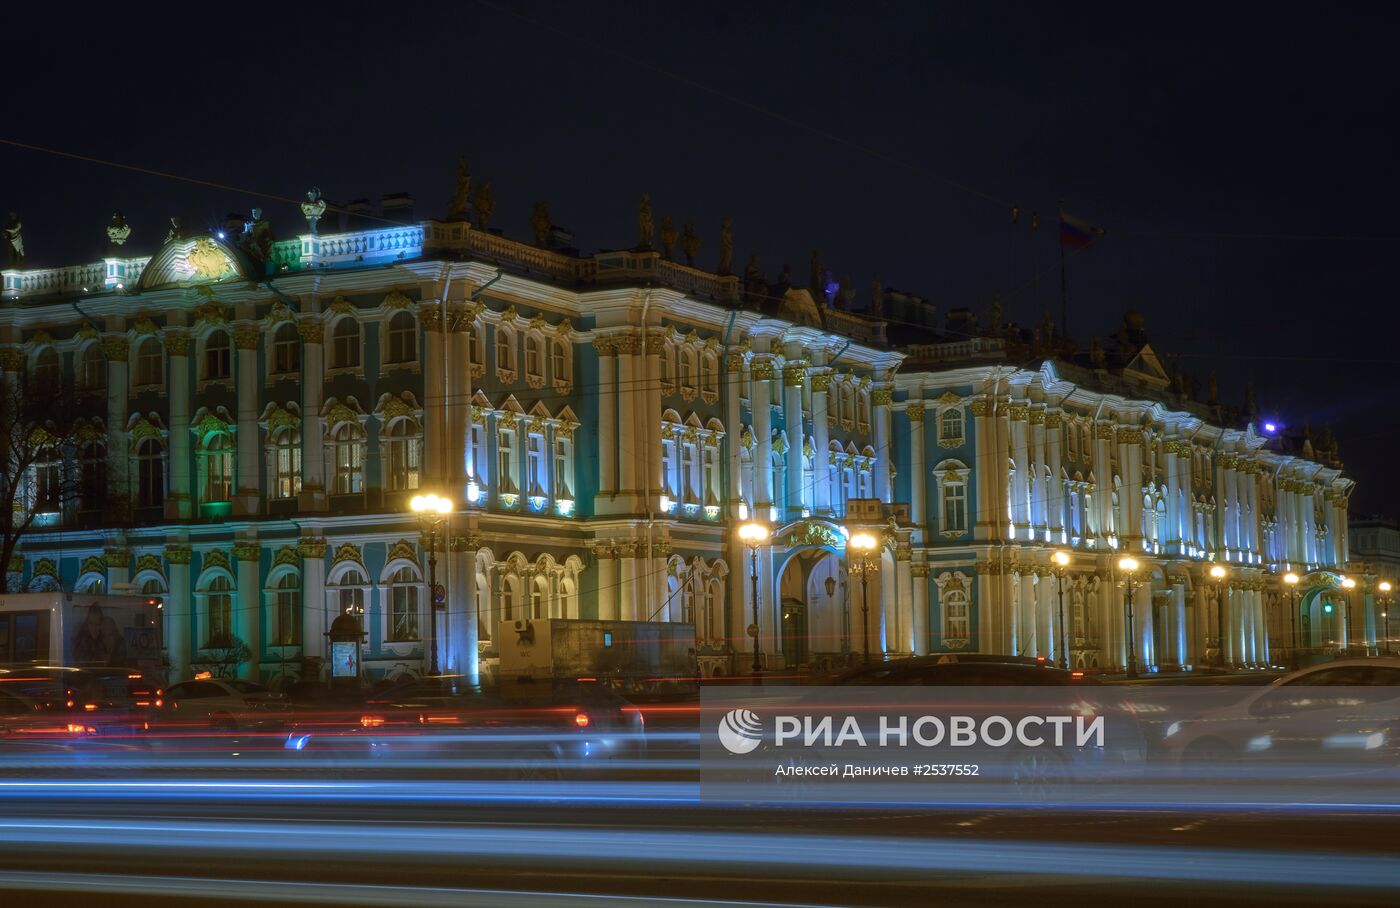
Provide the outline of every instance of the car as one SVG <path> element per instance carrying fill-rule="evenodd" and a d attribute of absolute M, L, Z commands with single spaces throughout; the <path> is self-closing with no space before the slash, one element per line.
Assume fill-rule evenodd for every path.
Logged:
<path fill-rule="evenodd" d="M 1360 772 L 1390 772 L 1400 765 L 1400 656 L 1341 659 L 1302 668 L 1227 704 L 1190 713 L 1166 726 L 1161 747 L 1164 762 L 1198 778 L 1205 774 L 1246 774 L 1267 768 L 1267 778 L 1335 777 Z"/>
<path fill-rule="evenodd" d="M 293 750 L 354 763 L 368 758 L 423 763 L 452 772 L 523 779 L 551 779 L 576 770 L 613 765 L 646 753 L 643 713 L 602 684 L 590 682 L 525 684 L 507 683 L 492 688 L 463 684 L 448 676 L 414 680 L 386 690 L 371 693 L 356 705 L 332 700 L 299 709 L 295 727 L 289 730 L 286 746 Z"/>
<path fill-rule="evenodd" d="M 1060 669 L 1043 660 L 996 656 L 991 654 L 944 654 L 891 660 L 862 666 L 839 675 L 827 682 L 834 686 L 857 685 L 887 685 L 952 686 L 1019 685 L 1033 686 L 1052 685 L 1073 685 L 1090 686 L 1095 684 L 1081 672 Z"/>
<path fill-rule="evenodd" d="M 118 669 L 39 666 L 19 669 L 0 669 L 0 759 L 38 761 L 40 765 L 50 765 L 55 758 L 144 750 L 149 744 L 149 731 L 163 705 L 163 691 L 140 672 Z"/>
<path fill-rule="evenodd" d="M 198 678 L 171 685 L 166 692 L 167 707 L 167 730 L 215 731 L 222 732 L 275 730 L 284 726 L 289 718 L 284 697 L 257 683 L 241 679 Z"/>

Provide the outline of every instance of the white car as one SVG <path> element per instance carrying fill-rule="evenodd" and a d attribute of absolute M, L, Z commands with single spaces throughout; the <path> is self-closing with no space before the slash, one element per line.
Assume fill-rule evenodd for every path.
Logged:
<path fill-rule="evenodd" d="M 1168 764 L 1201 769 L 1232 767 L 1247 773 L 1252 768 L 1272 767 L 1271 775 L 1324 775 L 1370 769 L 1392 769 L 1400 763 L 1400 657 L 1342 659 L 1294 671 L 1226 706 L 1211 708 L 1166 725 L 1162 745 Z"/>
<path fill-rule="evenodd" d="M 237 679 L 195 679 L 173 685 L 166 690 L 168 706 L 167 718 L 174 724 L 198 727 L 208 727 L 218 731 L 253 730 L 280 726 L 285 718 L 286 705 L 283 696 L 253 682 Z"/>

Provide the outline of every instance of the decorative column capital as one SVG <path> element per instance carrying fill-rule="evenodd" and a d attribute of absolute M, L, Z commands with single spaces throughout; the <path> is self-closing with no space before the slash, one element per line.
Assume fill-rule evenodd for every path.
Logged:
<path fill-rule="evenodd" d="M 830 371 L 823 371 L 811 374 L 811 387 L 813 393 L 826 393 L 829 391 L 833 376 Z"/>
<path fill-rule="evenodd" d="M 163 339 L 168 354 L 172 356 L 188 356 L 190 338 L 185 330 L 167 329 Z"/>
<path fill-rule="evenodd" d="M 125 336 L 105 336 L 102 340 L 103 352 L 109 362 L 125 362 L 128 360 L 129 342 Z"/>
<path fill-rule="evenodd" d="M 806 361 L 794 361 L 785 364 L 783 374 L 783 382 L 785 387 L 793 387 L 800 388 L 806 383 L 808 367 Z"/>
<path fill-rule="evenodd" d="M 164 552 L 164 556 L 167 562 L 172 565 L 188 565 L 192 562 L 193 550 L 189 545 L 171 544 L 165 547 Z"/>
<path fill-rule="evenodd" d="M 324 558 L 327 550 L 327 543 L 324 538 L 316 537 L 314 538 L 304 538 L 299 540 L 296 547 L 298 554 L 304 559 L 315 560 Z"/>
<path fill-rule="evenodd" d="M 324 330 L 324 323 L 317 317 L 304 317 L 297 321 L 297 330 L 304 343 L 323 344 Z"/>
<path fill-rule="evenodd" d="M 1047 429 L 1055 429 L 1060 428 L 1063 424 L 1063 415 L 1061 411 L 1046 411 L 1044 414 L 1044 422 Z"/>
<path fill-rule="evenodd" d="M 1017 403 L 1012 403 L 1008 409 L 1008 414 L 1011 421 L 1026 421 L 1029 417 L 1029 409 L 1026 405 Z"/>
<path fill-rule="evenodd" d="M 258 562 L 261 552 L 261 547 L 258 543 L 244 541 L 235 543 L 232 548 L 232 552 L 234 559 L 243 562 Z"/>
<path fill-rule="evenodd" d="M 617 345 L 612 337 L 600 337 L 594 339 L 592 343 L 595 350 L 599 356 L 615 356 L 617 353 Z"/>
<path fill-rule="evenodd" d="M 921 423 L 924 421 L 925 413 L 924 405 L 921 403 L 912 403 L 906 408 L 906 412 L 911 423 Z"/>
<path fill-rule="evenodd" d="M 756 356 L 752 358 L 750 369 L 753 380 L 758 381 L 767 381 L 772 379 L 774 375 L 774 367 L 772 359 L 766 356 Z"/>
<path fill-rule="evenodd" d="M 991 402 L 983 398 L 972 400 L 970 407 L 972 414 L 976 417 L 985 417 L 991 414 Z"/>
<path fill-rule="evenodd" d="M 234 339 L 236 347 L 240 350 L 257 350 L 261 334 L 259 326 L 255 324 L 241 323 L 234 326 Z"/>
<path fill-rule="evenodd" d="M 742 372 L 744 358 L 742 353 L 736 352 L 732 352 L 727 355 L 726 366 L 728 372 L 736 374 Z"/>
<path fill-rule="evenodd" d="M 882 387 L 874 389 L 871 394 L 871 399 L 872 405 L 876 407 L 889 406 L 893 400 L 893 393 L 891 389 Z"/>
<path fill-rule="evenodd" d="M 645 347 L 647 355 L 654 356 L 658 356 L 664 351 L 666 344 L 666 339 L 662 336 L 653 334 L 649 334 L 646 339 Z"/>

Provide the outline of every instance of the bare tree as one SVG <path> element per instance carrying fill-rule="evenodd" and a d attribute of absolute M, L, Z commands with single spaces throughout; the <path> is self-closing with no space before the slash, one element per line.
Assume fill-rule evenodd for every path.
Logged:
<path fill-rule="evenodd" d="M 105 468 L 95 475 L 92 464 L 80 464 L 75 458 L 79 450 L 79 432 L 84 428 L 80 405 L 63 392 L 61 381 L 53 379 L 46 388 L 41 377 L 8 382 L 0 390 L 0 564 L 7 572 L 24 536 L 40 523 L 43 515 L 56 514 L 61 518 L 83 494 L 101 496 L 105 491 Z"/>
<path fill-rule="evenodd" d="M 200 651 L 200 657 L 192 663 L 195 668 L 208 671 L 216 678 L 237 678 L 239 666 L 251 659 L 251 651 L 248 645 L 237 636 L 229 636 L 216 645 L 203 647 Z"/>

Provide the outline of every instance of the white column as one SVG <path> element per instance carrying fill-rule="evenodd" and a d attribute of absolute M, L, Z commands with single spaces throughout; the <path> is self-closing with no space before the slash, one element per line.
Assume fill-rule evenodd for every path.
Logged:
<path fill-rule="evenodd" d="M 829 479 L 829 449 L 828 395 L 832 375 L 828 370 L 811 375 L 813 440 L 814 450 L 814 469 L 812 497 L 815 504 L 815 512 L 819 515 L 830 515 L 832 511 L 831 490 Z M 915 496 L 913 507 L 919 507 L 919 498 Z M 915 523 L 919 523 L 919 517 L 914 517 Z"/>
<path fill-rule="evenodd" d="M 467 500 L 466 451 L 470 430 L 471 401 L 473 392 L 470 362 L 471 326 L 472 322 L 471 308 L 453 310 L 445 360 L 448 383 L 446 404 L 448 440 L 445 446 L 448 462 L 444 478 L 453 490 L 452 495 L 459 505 Z M 548 474 L 553 477 L 552 450 L 546 453 L 550 463 Z M 471 596 L 475 597 L 475 584 L 473 578 Z"/>
<path fill-rule="evenodd" d="M 640 620 L 638 616 L 640 593 L 637 575 L 636 543 L 621 544 L 619 565 L 620 575 L 620 620 L 634 621 Z"/>
<path fill-rule="evenodd" d="M 1001 497 L 993 491 L 996 478 L 999 474 L 992 438 L 991 415 L 991 402 L 984 399 L 976 399 L 970 405 L 973 416 L 974 443 L 977 462 L 974 466 L 973 475 L 976 488 L 976 521 L 974 527 L 974 540 L 990 540 L 996 537 L 998 522 L 997 500 Z"/>
<path fill-rule="evenodd" d="M 598 567 L 598 616 L 600 620 L 618 620 L 620 616 L 619 603 L 619 588 L 618 561 L 611 546 L 604 544 L 599 544 L 595 551 L 596 562 Z"/>
<path fill-rule="evenodd" d="M 1029 414 L 1031 452 L 1030 501 L 1031 512 L 1030 516 L 1034 540 L 1045 542 L 1048 525 L 1049 495 L 1046 482 L 1046 440 L 1045 415 L 1042 410 L 1032 410 Z"/>
<path fill-rule="evenodd" d="M 896 634 L 893 638 L 894 648 L 899 652 L 916 652 L 917 637 L 916 616 L 918 605 L 915 600 L 910 552 L 897 550 L 896 563 L 896 577 L 898 601 L 898 609 L 896 625 Z"/>
<path fill-rule="evenodd" d="M 445 446 L 448 433 L 446 410 L 447 376 L 445 370 L 445 356 L 447 319 L 442 305 L 435 300 L 427 305 L 423 319 L 425 340 L 425 351 L 423 367 L 423 386 L 425 455 L 424 459 L 425 473 L 429 484 L 437 489 L 446 475 L 447 452 Z M 523 447 L 526 441 L 521 435 L 518 444 Z"/>
<path fill-rule="evenodd" d="M 132 452 L 127 443 L 126 427 L 128 416 L 128 343 L 124 334 L 104 337 L 103 344 L 107 362 L 107 391 L 106 444 L 108 497 L 134 504 L 136 496 L 129 479 L 129 465 Z M 109 500 L 109 508 L 115 503 Z"/>
<path fill-rule="evenodd" d="M 297 322 L 297 328 L 302 340 L 302 421 L 303 473 L 302 490 L 298 497 L 298 510 L 305 512 L 325 511 L 328 506 L 326 487 L 325 454 L 322 423 L 320 414 L 324 401 L 324 348 L 323 343 L 324 323 L 317 314 L 302 317 Z"/>
<path fill-rule="evenodd" d="M 1094 501 L 1098 516 L 1098 535 L 1101 542 L 1110 534 L 1110 528 L 1113 524 L 1112 507 L 1113 480 L 1111 450 L 1109 446 L 1113 443 L 1114 425 L 1107 423 L 1097 423 L 1094 427 L 1095 450 L 1093 467 L 1096 484 L 1094 490 Z M 1114 527 L 1114 532 L 1121 536 L 1123 527 Z"/>
<path fill-rule="evenodd" d="M 592 343 L 598 355 L 599 382 L 598 397 L 598 436 L 599 496 L 612 495 L 617 490 L 618 476 L 618 432 L 616 386 L 617 360 L 615 346 L 610 338 L 599 338 Z"/>
<path fill-rule="evenodd" d="M 803 385 L 806 381 L 807 363 L 800 361 L 790 361 L 785 365 L 783 375 L 783 405 L 784 423 L 788 441 L 786 456 L 786 502 L 788 519 L 794 519 L 801 516 L 804 496 L 803 481 L 803 458 L 804 428 L 802 399 Z"/>
<path fill-rule="evenodd" d="M 637 388 L 643 376 L 639 373 L 636 352 L 641 348 L 639 339 L 630 335 L 613 338 L 618 355 L 618 469 L 617 473 L 618 493 L 632 497 L 625 509 L 634 512 L 636 498 L 640 495 L 642 484 L 638 475 L 641 418 Z"/>
<path fill-rule="evenodd" d="M 1171 576 L 1171 598 L 1169 604 L 1169 619 L 1167 629 L 1169 652 L 1164 655 L 1164 661 L 1182 667 L 1189 662 L 1187 646 L 1188 631 L 1186 610 L 1185 587 L 1185 576 Z"/>
<path fill-rule="evenodd" d="M 925 564 L 915 564 L 911 566 L 912 592 L 912 623 L 913 651 L 916 656 L 927 655 L 929 651 L 929 606 L 928 583 L 929 566 Z M 977 620 L 984 620 L 983 615 L 979 615 Z"/>
<path fill-rule="evenodd" d="M 647 509 L 657 508 L 660 491 L 657 483 L 661 474 L 662 452 L 659 434 L 662 414 L 660 353 L 666 342 L 660 335 L 647 337 L 644 362 L 645 380 L 637 391 L 639 427 L 638 444 L 646 477 L 651 477 L 651 500 L 645 504 Z M 647 613 L 654 610 L 661 605 L 659 600 L 650 603 Z M 703 457 L 703 449 L 697 445 L 696 458 Z M 678 486 L 683 495 L 684 483 Z M 681 461 L 677 448 L 677 465 Z"/>
<path fill-rule="evenodd" d="M 165 620 L 165 645 L 170 664 L 168 680 L 173 682 L 189 679 L 192 650 L 192 615 L 194 608 L 194 599 L 190 577 L 191 550 L 186 542 L 174 542 L 165 546 L 165 556 L 168 566 L 169 594 L 164 604 Z"/>
<path fill-rule="evenodd" d="M 241 323 L 234 327 L 234 338 L 237 352 L 237 486 L 233 503 L 233 513 L 237 516 L 256 515 L 261 511 L 259 437 L 258 417 L 259 373 L 257 366 L 258 345 L 261 332 L 259 326 L 253 323 Z"/>
<path fill-rule="evenodd" d="M 1049 495 L 1048 502 L 1049 514 L 1048 523 L 1053 543 L 1062 544 L 1064 540 L 1063 530 L 1067 523 L 1065 517 L 1065 483 L 1062 473 L 1062 447 L 1064 430 L 1062 414 L 1058 412 L 1050 412 L 1045 415 L 1045 425 L 1049 474 L 1048 489 Z"/>
<path fill-rule="evenodd" d="M 1167 524 L 1164 540 L 1167 554 L 1180 554 L 1182 549 L 1181 516 L 1181 489 L 1178 464 L 1178 442 L 1174 440 L 1165 441 L 1167 485 L 1168 489 L 1166 507 Z"/>
<path fill-rule="evenodd" d="M 771 438 L 772 434 L 770 396 L 773 365 L 771 358 L 763 356 L 752 358 L 750 370 L 751 378 L 750 395 L 755 441 L 754 466 L 754 510 L 756 518 L 763 521 L 770 521 L 770 511 L 773 499 L 773 473 L 771 457 Z"/>
<path fill-rule="evenodd" d="M 728 515 L 731 521 L 739 520 L 739 504 L 742 499 L 741 470 L 741 403 L 743 375 L 743 354 L 731 351 L 727 356 L 725 415 L 728 488 Z M 733 548 L 730 539 L 731 579 L 734 573 L 732 568 L 734 553 L 740 550 Z M 733 583 L 731 582 L 731 602 Z"/>
<path fill-rule="evenodd" d="M 883 502 L 891 503 L 891 425 L 890 404 L 892 400 L 892 390 L 886 387 L 878 387 L 872 390 L 872 399 L 876 458 L 874 478 L 875 495 Z"/>
<path fill-rule="evenodd" d="M 1030 482 L 1028 409 L 1024 403 L 1013 403 L 1010 407 L 1010 441 L 1015 472 L 1012 482 L 1012 499 L 1010 513 L 1018 532 L 1015 538 L 1024 540 L 1029 538 L 1031 520 L 1029 510 Z"/>
<path fill-rule="evenodd" d="M 327 546 L 325 538 L 306 535 L 298 541 L 297 550 L 302 559 L 302 657 L 320 659 L 324 664 L 328 651 L 326 634 L 329 624 L 326 613 L 328 608 L 325 592 L 325 580 L 326 572 L 325 557 Z"/>
<path fill-rule="evenodd" d="M 475 548 L 469 537 L 452 537 L 449 542 L 449 553 L 446 559 L 448 593 L 447 622 L 448 658 L 445 663 L 451 671 L 463 676 L 465 684 L 476 684 L 479 680 L 479 621 L 476 598 Z"/>
<path fill-rule="evenodd" d="M 169 405 L 169 491 L 165 506 L 165 517 L 171 520 L 189 519 L 193 513 L 193 501 L 190 470 L 190 396 L 188 358 L 189 336 L 183 329 L 167 329 L 165 340 L 170 362 L 170 372 L 167 386 Z"/>
<path fill-rule="evenodd" d="M 255 683 L 260 677 L 262 650 L 263 592 L 260 582 L 260 560 L 261 549 L 256 541 L 240 540 L 233 545 L 233 552 L 236 563 L 236 611 L 233 622 L 234 631 L 247 645 L 251 655 L 248 661 L 240 669 L 240 676 Z"/>
<path fill-rule="evenodd" d="M 910 452 L 909 465 L 911 485 L 910 498 L 910 517 L 914 527 L 914 542 L 920 542 L 924 540 L 927 529 L 926 521 L 927 471 L 925 457 L 926 435 L 925 411 L 922 402 L 914 402 L 909 405 L 906 411 L 910 426 Z"/>
<path fill-rule="evenodd" d="M 1142 450 L 1143 434 L 1140 428 L 1120 429 L 1120 440 L 1127 442 L 1122 445 L 1123 491 L 1127 498 L 1123 509 L 1128 526 L 1125 535 L 1125 549 L 1137 550 L 1142 548 L 1143 534 L 1143 505 Z"/>
<path fill-rule="evenodd" d="M 1040 655 L 1035 634 L 1036 622 L 1036 610 L 1034 576 L 1029 567 L 1022 567 L 1018 579 L 1019 590 L 1017 614 L 1017 631 L 1014 642 L 1014 655 L 1036 656 Z"/>
<path fill-rule="evenodd" d="M 1036 635 L 1038 655 L 1043 655 L 1053 660 L 1057 658 L 1059 649 L 1056 620 L 1055 578 L 1050 570 L 1043 568 L 1036 568 Z"/>

